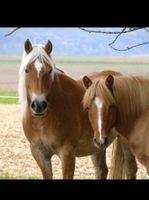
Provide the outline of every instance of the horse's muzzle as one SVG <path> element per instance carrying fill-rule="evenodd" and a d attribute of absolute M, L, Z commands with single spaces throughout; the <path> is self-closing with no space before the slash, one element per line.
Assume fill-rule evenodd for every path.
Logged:
<path fill-rule="evenodd" d="M 108 143 L 108 137 L 102 137 L 100 140 L 98 137 L 94 137 L 93 141 L 96 147 L 97 145 L 97 147 L 106 146 Z"/>
<path fill-rule="evenodd" d="M 48 106 L 48 105 L 47 101 L 40 101 L 34 100 L 33 102 L 32 100 L 31 107 L 32 113 L 37 116 L 41 116 L 45 114 L 47 110 Z"/>

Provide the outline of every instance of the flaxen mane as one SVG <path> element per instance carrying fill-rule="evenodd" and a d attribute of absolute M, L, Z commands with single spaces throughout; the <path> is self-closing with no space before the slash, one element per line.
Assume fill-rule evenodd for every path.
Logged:
<path fill-rule="evenodd" d="M 94 81 L 92 85 L 87 90 L 84 96 L 83 101 L 83 105 L 84 109 L 89 108 L 91 104 L 95 97 L 96 96 L 100 97 L 104 101 L 107 106 L 109 106 L 109 105 L 114 103 L 115 101 L 111 93 L 105 84 L 105 80 L 103 79 L 98 80 Z"/>
<path fill-rule="evenodd" d="M 127 126 L 127 122 L 128 123 L 132 122 L 145 111 L 149 108 L 149 79 L 139 76 L 124 76 L 122 77 L 115 77 L 114 79 L 113 92 L 117 107 L 118 107 L 120 113 L 120 117 L 123 123 Z"/>

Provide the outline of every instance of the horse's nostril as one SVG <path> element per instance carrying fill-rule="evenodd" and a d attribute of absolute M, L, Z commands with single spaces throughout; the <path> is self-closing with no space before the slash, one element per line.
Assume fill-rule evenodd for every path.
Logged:
<path fill-rule="evenodd" d="M 36 114 L 42 114 L 46 111 L 48 106 L 47 101 L 40 101 L 34 100 L 31 104 L 32 111 Z"/>
<path fill-rule="evenodd" d="M 108 137 L 105 137 L 104 140 L 104 144 L 105 146 L 108 142 Z"/>
<path fill-rule="evenodd" d="M 104 145 L 105 147 L 108 143 L 108 137 L 103 137 L 103 138 L 99 140 L 99 138 L 98 137 L 94 137 L 93 140 L 94 144 L 97 146 Z"/>
<path fill-rule="evenodd" d="M 97 139 L 95 138 L 93 139 L 94 143 L 97 143 Z"/>
<path fill-rule="evenodd" d="M 94 144 L 99 145 L 99 141 L 96 137 L 94 138 L 93 139 Z"/>
<path fill-rule="evenodd" d="M 32 109 L 35 110 L 36 110 L 38 105 L 37 104 L 34 100 L 31 104 Z"/>
<path fill-rule="evenodd" d="M 41 106 L 43 110 L 47 108 L 47 104 L 48 105 L 46 101 L 43 101 L 41 104 Z"/>

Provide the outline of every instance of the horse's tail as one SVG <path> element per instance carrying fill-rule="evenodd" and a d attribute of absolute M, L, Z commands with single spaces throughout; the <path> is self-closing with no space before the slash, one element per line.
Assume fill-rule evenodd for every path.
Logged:
<path fill-rule="evenodd" d="M 117 137 L 113 143 L 112 146 L 113 144 L 112 154 L 111 167 L 109 177 L 109 179 L 125 179 L 125 169 L 124 156 L 123 151 L 121 145 L 121 143 L 119 137 Z"/>

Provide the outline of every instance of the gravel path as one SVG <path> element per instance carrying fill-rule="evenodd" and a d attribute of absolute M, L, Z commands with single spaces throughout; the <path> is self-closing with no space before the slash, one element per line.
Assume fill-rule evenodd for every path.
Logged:
<path fill-rule="evenodd" d="M 28 142 L 23 133 L 21 123 L 21 111 L 19 105 L 0 104 L 0 161 L 0 176 L 7 176 L 14 177 L 17 179 L 24 179 L 33 178 L 42 179 L 41 173 L 34 159 L 31 154 Z M 94 171 L 92 163 L 89 157 L 76 158 L 76 165 L 74 179 L 94 179 Z M 53 165 L 53 169 L 54 179 L 61 179 L 61 164 L 59 159 L 55 156 L 53 156 L 52 161 Z M 138 163 L 139 169 L 137 175 L 137 179 L 144 179 L 146 176 L 146 172 L 143 166 Z M 110 170 L 111 151 L 112 146 L 107 149 L 107 163 Z"/>

